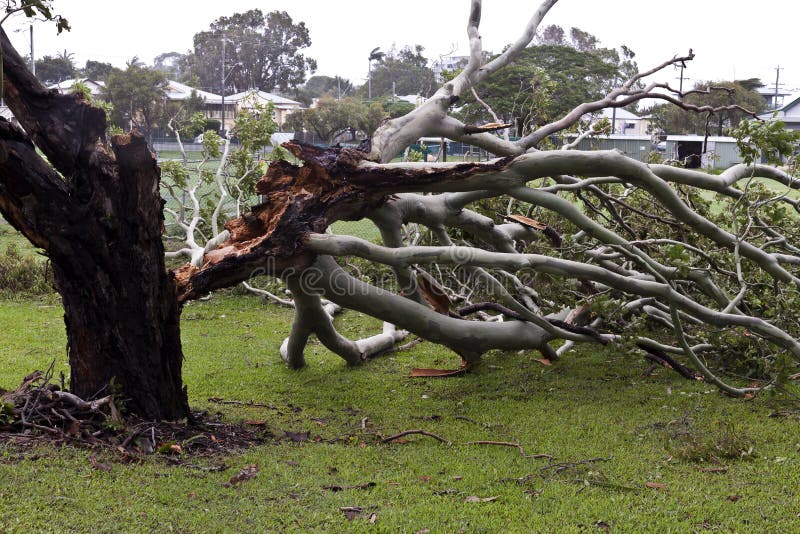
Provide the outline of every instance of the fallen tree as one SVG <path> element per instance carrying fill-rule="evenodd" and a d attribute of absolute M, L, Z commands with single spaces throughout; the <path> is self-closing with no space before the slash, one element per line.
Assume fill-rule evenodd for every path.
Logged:
<path fill-rule="evenodd" d="M 25 130 L 61 175 L 41 161 L 28 137 L 6 122 L 0 123 L 0 211 L 53 259 L 59 290 L 64 297 L 71 357 L 73 392 L 84 393 L 115 378 L 138 409 L 157 418 L 185 414 L 185 393 L 180 392 L 179 306 L 214 290 L 237 284 L 257 273 L 283 277 L 295 297 L 295 322 L 281 353 L 291 367 L 304 366 L 303 350 L 311 333 L 352 365 L 386 350 L 407 331 L 455 350 L 468 365 L 490 349 L 538 349 L 551 360 L 565 354 L 574 343 L 611 343 L 637 347 L 663 361 L 676 357 L 728 394 L 745 395 L 781 380 L 800 357 L 799 326 L 793 316 L 800 281 L 794 225 L 798 202 L 785 193 L 799 186 L 786 172 L 764 165 L 738 165 L 717 176 L 673 166 L 642 163 L 613 151 L 539 150 L 552 135 L 575 127 L 587 113 L 657 98 L 708 116 L 727 108 L 688 106 L 669 85 L 646 80 L 664 69 L 693 59 L 693 54 L 673 58 L 626 81 L 599 101 L 584 103 L 561 118 L 514 142 L 495 134 L 499 125 L 465 125 L 450 113 L 460 97 L 512 61 L 532 40 L 541 21 L 557 0 L 543 1 L 516 42 L 486 63 L 478 31 L 482 2 L 473 0 L 468 20 L 470 60 L 464 70 L 411 113 L 385 122 L 361 148 L 317 148 L 292 142 L 285 146 L 303 164 L 275 161 L 255 188 L 265 201 L 226 223 L 227 240 L 202 249 L 195 260 L 167 276 L 163 271 L 163 249 L 157 236 L 161 223 L 157 165 L 137 134 L 112 139 L 113 157 L 102 142 L 103 118 L 79 98 L 49 94 L 34 83 L 4 36 L 4 83 L 9 104 Z M 495 153 L 497 159 L 481 163 L 391 163 L 409 144 L 424 136 L 448 137 Z M 321 297 L 385 321 L 383 334 L 354 342 L 339 334 L 322 308 Z M 745 362 L 756 362 L 763 381 L 756 386 L 736 387 L 721 379 L 703 357 L 716 352 L 740 353 Z M 351 255 L 391 267 L 398 281 L 394 290 L 372 285 L 347 273 L 336 260 Z M 334 221 L 370 218 L 380 230 L 384 245 L 324 233 Z M 471 282 L 457 281 L 461 288 L 479 282 L 481 302 L 474 302 L 425 271 L 429 265 L 451 265 Z M 423 228 L 427 245 L 408 244 L 401 229 L 411 223 Z M 498 220 L 474 207 L 491 202 L 505 207 Z M 160 376 L 152 383 L 142 383 L 144 362 Z M 453 312 L 454 295 L 465 307 L 464 316 Z M 124 358 L 143 342 L 145 354 Z M 777 194 L 754 179 L 776 184 Z M 104 343 L 86 343 L 95 332 Z"/>

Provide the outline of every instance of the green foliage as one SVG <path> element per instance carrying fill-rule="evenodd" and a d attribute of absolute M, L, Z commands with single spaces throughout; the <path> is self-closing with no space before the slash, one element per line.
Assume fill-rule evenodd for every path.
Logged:
<path fill-rule="evenodd" d="M 27 18 L 42 18 L 45 20 L 55 22 L 58 35 L 63 31 L 70 31 L 71 29 L 68 21 L 60 15 L 57 15 L 52 12 L 52 0 L 6 0 L 5 5 L 5 11 L 6 15 L 0 22 L 0 24 L 5 21 L 7 17 L 18 12 L 22 12 Z"/>
<path fill-rule="evenodd" d="M 425 50 L 420 44 L 413 47 L 406 46 L 399 50 L 393 46 L 380 62 L 374 63 L 371 72 L 371 92 L 372 98 L 377 98 L 395 95 L 421 95 L 427 97 L 431 95 L 437 87 L 434 73 L 427 65 L 429 60 L 421 53 Z M 360 96 L 367 97 L 368 89 L 368 84 L 364 84 L 359 91 Z"/>
<path fill-rule="evenodd" d="M 800 131 L 787 130 L 784 123 L 778 120 L 763 121 L 743 120 L 731 131 L 731 136 L 735 138 L 739 152 L 747 165 L 760 162 L 763 155 L 768 164 L 782 164 L 785 158 L 795 155 L 800 143 Z"/>
<path fill-rule="evenodd" d="M 737 109 L 720 111 L 712 114 L 696 112 L 682 109 L 672 104 L 667 103 L 655 106 L 648 111 L 654 128 L 668 134 L 693 134 L 726 135 L 729 130 L 736 127 L 748 114 Z M 725 106 L 737 105 L 754 113 L 760 112 L 765 105 L 764 100 L 756 91 L 736 82 L 722 81 L 696 83 L 692 93 L 687 94 L 682 101 L 687 104 L 700 107 L 707 106 L 714 108 Z"/>
<path fill-rule="evenodd" d="M 355 89 L 351 81 L 338 76 L 334 77 L 321 75 L 316 75 L 309 78 L 303 87 L 296 89 L 295 98 L 307 106 L 312 106 L 313 100 L 324 96 L 329 96 L 337 98 L 353 96 Z"/>
<path fill-rule="evenodd" d="M 46 55 L 35 61 L 36 71 L 36 75 L 39 80 L 46 84 L 55 84 L 68 79 L 74 78 L 77 74 L 77 70 L 74 63 L 72 54 L 64 50 L 61 54 L 54 56 Z"/>
<path fill-rule="evenodd" d="M 286 129 L 298 131 L 311 131 L 321 138 L 331 143 L 339 136 L 345 133 L 350 133 L 350 140 L 354 140 L 360 135 L 367 138 L 380 124 L 382 120 L 386 117 L 386 113 L 380 103 L 376 102 L 368 104 L 355 98 L 346 98 L 339 100 L 327 96 L 319 99 L 316 107 L 292 113 L 284 126 Z"/>
<path fill-rule="evenodd" d="M 12 296 L 33 295 L 42 295 L 52 293 L 53 278 L 46 262 L 31 255 L 23 254 L 15 243 L 7 244 L 5 251 L 0 253 L 0 296 L 7 298 Z"/>
<path fill-rule="evenodd" d="M 266 91 L 278 90 L 287 91 L 305 82 L 307 72 L 313 72 L 316 68 L 316 61 L 303 55 L 302 50 L 311 45 L 309 32 L 304 22 L 295 23 L 286 11 L 273 11 L 265 14 L 259 9 L 253 9 L 243 13 L 236 13 L 228 17 L 221 17 L 211 23 L 209 30 L 194 34 L 194 51 L 181 59 L 184 68 L 197 76 L 203 87 L 220 87 L 219 69 L 222 62 L 222 47 L 223 35 L 225 40 L 225 60 L 226 72 L 230 73 L 225 89 L 228 93 L 234 88 L 250 87 L 254 86 Z"/>
<path fill-rule="evenodd" d="M 87 60 L 85 66 L 82 70 L 81 75 L 86 78 L 96 81 L 106 81 L 111 73 L 114 69 L 113 65 L 109 63 L 90 60 Z"/>
<path fill-rule="evenodd" d="M 683 460 L 693 462 L 711 462 L 719 464 L 724 461 L 752 459 L 754 454 L 754 440 L 739 430 L 732 420 L 726 419 L 707 429 L 699 430 L 691 427 L 691 421 L 685 421 L 686 428 L 670 437 L 669 449 L 674 456 Z"/>
<path fill-rule="evenodd" d="M 131 124 L 145 134 L 153 128 L 163 124 L 166 118 L 165 99 L 167 80 L 163 73 L 133 61 L 125 70 L 115 69 L 109 76 L 103 91 L 103 98 L 114 105 L 111 115 L 112 122 L 120 127 L 125 128 Z"/>
<path fill-rule="evenodd" d="M 541 45 L 525 49 L 516 61 L 477 86 L 475 90 L 503 121 L 515 123 L 520 134 L 528 133 L 537 126 L 551 121 L 563 115 L 581 103 L 596 100 L 604 96 L 620 73 L 617 56 L 599 51 L 581 51 L 569 46 L 555 45 Z M 463 118 L 466 122 L 478 124 L 492 120 L 488 111 L 470 95 L 464 98 Z"/>

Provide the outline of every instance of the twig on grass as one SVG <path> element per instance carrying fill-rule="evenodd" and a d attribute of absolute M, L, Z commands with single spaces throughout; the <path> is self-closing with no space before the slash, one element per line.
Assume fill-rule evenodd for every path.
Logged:
<path fill-rule="evenodd" d="M 381 440 L 380 443 L 389 443 L 393 441 L 403 437 L 409 435 L 417 434 L 427 436 L 435 439 L 442 443 L 451 444 L 450 441 L 435 434 L 422 430 L 416 429 L 412 429 L 388 437 Z"/>

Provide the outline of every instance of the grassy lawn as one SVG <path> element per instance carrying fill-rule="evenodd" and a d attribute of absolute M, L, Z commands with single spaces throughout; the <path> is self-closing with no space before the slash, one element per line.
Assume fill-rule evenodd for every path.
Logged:
<path fill-rule="evenodd" d="M 453 367 L 458 358 L 442 348 L 424 342 L 411 351 L 387 356 L 354 370 L 316 343 L 308 349 L 309 368 L 290 372 L 278 358 L 278 346 L 290 328 L 291 312 L 245 297 L 217 294 L 211 301 L 192 303 L 183 312 L 184 374 L 193 407 L 223 413 L 227 420 L 263 420 L 269 443 L 235 455 L 189 461 L 202 468 L 227 467 L 221 472 L 169 465 L 162 457 L 151 457 L 138 464 L 121 464 L 112 453 L 42 446 L 24 450 L 0 445 L 0 532 L 87 531 L 414 532 L 552 532 L 611 531 L 685 532 L 710 530 L 790 532 L 797 529 L 800 500 L 795 489 L 800 481 L 800 432 L 798 417 L 768 417 L 773 411 L 798 409 L 793 397 L 765 395 L 751 400 L 728 399 L 703 383 L 686 381 L 663 369 L 645 379 L 642 355 L 614 348 L 582 347 L 549 368 L 536 363 L 537 353 L 490 353 L 482 366 L 465 376 L 443 379 L 409 379 L 411 367 Z M 15 387 L 23 376 L 57 358 L 57 369 L 67 372 L 61 309 L 36 302 L 4 302 L 0 304 L 0 386 Z M 347 311 L 336 322 L 351 338 L 376 332 L 378 322 Z M 384 437 L 410 429 L 422 429 L 450 440 L 450 445 L 417 434 L 390 445 L 378 443 Z M 257 477 L 230 488 L 223 484 L 247 464 L 258 464 Z M 515 447 L 465 444 L 482 440 L 521 443 L 526 453 L 552 454 L 553 459 L 524 457 Z M 277 439 L 285 432 L 309 432 L 310 441 L 298 443 Z M 213 403 L 211 397 L 270 405 L 249 407 Z M 92 454 L 112 466 L 110 473 L 91 467 Z M 364 511 L 351 522 L 339 508 L 358 507 Z M 366 489 L 346 488 L 371 483 Z"/>

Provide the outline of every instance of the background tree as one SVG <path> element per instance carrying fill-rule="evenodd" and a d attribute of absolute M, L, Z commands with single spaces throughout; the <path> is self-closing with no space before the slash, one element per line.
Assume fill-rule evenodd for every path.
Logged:
<path fill-rule="evenodd" d="M 114 105 L 114 110 L 111 117 L 114 124 L 126 129 L 132 126 L 138 129 L 145 134 L 149 134 L 153 128 L 165 121 L 166 114 L 165 103 L 167 80 L 164 73 L 143 65 L 134 59 L 125 70 L 115 69 L 109 76 L 103 91 L 103 98 Z"/>
<path fill-rule="evenodd" d="M 286 92 L 304 82 L 308 73 L 316 70 L 316 61 L 303 55 L 302 50 L 311 45 L 309 32 L 304 22 L 295 23 L 287 12 L 274 11 L 265 15 L 259 8 L 242 13 L 236 13 L 229 17 L 221 17 L 212 23 L 209 30 L 194 34 L 194 51 L 184 60 L 198 78 L 203 88 L 220 93 L 223 37 L 225 41 L 225 71 L 229 76 L 225 88 L 226 94 L 250 88 L 256 88 L 261 90 Z"/>
<path fill-rule="evenodd" d="M 346 133 L 348 141 L 355 141 L 359 136 L 363 139 L 376 129 L 386 114 L 380 103 L 367 103 L 355 98 L 336 99 L 326 95 L 319 99 L 316 106 L 308 109 L 295 112 L 290 115 L 283 127 L 288 130 L 313 132 L 320 139 L 328 143 L 334 143 L 336 138 Z"/>
<path fill-rule="evenodd" d="M 352 96 L 355 89 L 352 83 L 348 80 L 337 76 L 335 77 L 320 75 L 313 75 L 302 87 L 298 87 L 295 93 L 295 98 L 307 106 L 311 105 L 314 99 L 327 95 L 337 98 Z"/>
<path fill-rule="evenodd" d="M 431 95 L 436 87 L 435 75 L 428 65 L 428 59 L 421 53 L 425 50 L 420 44 L 413 47 L 406 46 L 399 50 L 393 46 L 386 54 L 381 61 L 373 66 L 371 73 L 371 88 L 373 97 L 397 95 L 421 95 L 427 97 Z M 366 97 L 367 88 L 362 86 L 360 92 L 361 96 Z"/>
<path fill-rule="evenodd" d="M 91 60 L 87 60 L 85 66 L 81 71 L 81 76 L 96 81 L 106 81 L 111 73 L 114 69 L 113 65 L 109 63 Z"/>
<path fill-rule="evenodd" d="M 686 92 L 683 101 L 688 105 L 700 107 L 707 106 L 711 108 L 727 107 L 723 110 L 702 114 L 664 104 L 652 107 L 648 112 L 653 117 L 651 121 L 654 127 L 668 134 L 709 134 L 721 136 L 736 126 L 745 118 L 752 116 L 746 111 L 759 112 L 765 108 L 765 101 L 755 90 L 755 80 L 744 80 L 745 86 L 738 82 L 723 81 L 715 82 L 700 82 L 691 90 Z"/>
<path fill-rule="evenodd" d="M 35 61 L 37 78 L 47 85 L 55 84 L 68 79 L 75 78 L 77 73 L 72 54 L 65 50 L 56 56 L 52 56 L 46 55 Z"/>
<path fill-rule="evenodd" d="M 479 96 L 505 122 L 514 123 L 519 134 L 526 134 L 534 128 L 568 112 L 583 102 L 595 100 L 606 94 L 621 75 L 615 55 L 598 51 L 581 51 L 571 46 L 545 44 L 524 49 L 516 62 L 474 88 Z M 493 118 L 484 106 L 468 94 L 464 99 L 462 114 L 465 121 L 477 124 L 491 122 Z"/>

